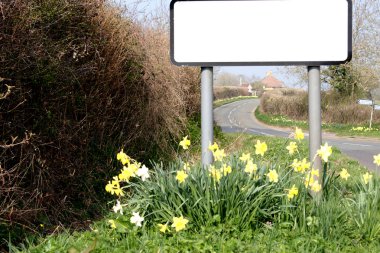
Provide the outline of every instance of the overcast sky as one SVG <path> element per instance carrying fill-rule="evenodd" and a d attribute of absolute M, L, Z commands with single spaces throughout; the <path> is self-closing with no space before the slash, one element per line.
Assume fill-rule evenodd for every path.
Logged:
<path fill-rule="evenodd" d="M 264 78 L 268 71 L 272 71 L 274 76 L 283 81 L 286 85 L 290 87 L 294 85 L 294 79 L 290 78 L 286 75 L 283 67 L 271 66 L 266 66 L 260 67 L 254 66 L 256 67 L 222 67 L 220 72 L 227 72 L 239 75 L 244 75 L 249 77 L 255 76 L 259 78 Z M 128 6 L 129 7 L 133 5 L 134 9 L 137 3 L 137 8 L 141 15 L 143 16 L 150 12 L 154 12 L 158 8 L 162 7 L 169 12 L 169 8 L 170 0 L 112 0 L 114 1 Z M 306 66 L 305 69 L 306 72 Z"/>

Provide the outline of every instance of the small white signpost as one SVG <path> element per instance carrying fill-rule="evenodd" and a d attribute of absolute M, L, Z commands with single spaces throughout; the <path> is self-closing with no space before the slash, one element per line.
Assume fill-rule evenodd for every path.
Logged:
<path fill-rule="evenodd" d="M 170 5 L 171 25 L 171 58 L 173 63 L 180 66 L 202 66 L 202 72 L 202 163 L 206 165 L 212 163 L 212 155 L 207 146 L 213 142 L 213 111 L 212 106 L 213 66 L 228 66 L 303 65 L 308 67 L 309 79 L 309 94 L 310 160 L 314 157 L 321 144 L 320 65 L 337 65 L 350 61 L 352 53 L 352 0 L 202 0 L 172 0 Z M 317 159 L 315 165 L 321 172 L 321 162 Z"/>

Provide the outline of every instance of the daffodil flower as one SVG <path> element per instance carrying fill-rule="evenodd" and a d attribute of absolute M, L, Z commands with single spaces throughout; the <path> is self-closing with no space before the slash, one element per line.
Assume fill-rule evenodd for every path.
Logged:
<path fill-rule="evenodd" d="M 172 227 L 175 228 L 176 232 L 180 231 L 186 228 L 186 224 L 190 221 L 184 218 L 182 217 L 184 216 L 179 216 L 181 217 L 175 217 L 173 218 L 173 222 Z"/>
<path fill-rule="evenodd" d="M 258 155 L 264 156 L 264 155 L 267 150 L 267 144 L 264 142 L 260 142 L 260 140 L 257 140 L 257 143 L 255 145 L 256 151 L 255 149 L 255 154 Z"/>
<path fill-rule="evenodd" d="M 178 171 L 177 172 L 176 178 L 178 182 L 179 180 L 179 183 L 183 183 L 186 179 L 188 176 L 186 172 L 182 170 Z"/>
<path fill-rule="evenodd" d="M 120 212 L 121 216 L 123 213 L 123 209 L 121 204 L 119 200 L 117 200 L 117 202 L 115 206 L 113 206 L 113 211 L 116 213 Z"/>
<path fill-rule="evenodd" d="M 377 164 L 375 165 L 380 166 L 380 154 L 379 154 L 377 155 L 376 155 L 372 158 L 374 158 L 374 164 Z"/>
<path fill-rule="evenodd" d="M 273 182 L 277 183 L 278 181 L 278 177 L 279 177 L 277 172 L 275 171 L 277 170 L 270 170 L 269 173 L 266 174 L 269 180 L 269 182 Z"/>
<path fill-rule="evenodd" d="M 143 220 L 144 222 L 144 218 L 140 216 L 138 212 L 133 212 L 132 215 L 131 219 L 130 217 L 130 222 L 134 224 L 138 227 L 140 227 L 143 225 L 141 224 Z"/>
<path fill-rule="evenodd" d="M 329 157 L 332 153 L 332 147 L 327 144 L 329 143 L 325 143 L 325 145 L 321 146 L 319 150 L 317 151 L 317 155 L 320 156 L 323 161 L 328 162 L 328 159 Z"/>
<path fill-rule="evenodd" d="M 144 165 L 139 169 L 138 169 L 136 173 L 137 175 L 137 176 L 141 177 L 142 181 L 144 181 L 150 177 L 149 173 L 149 169 Z"/>
<path fill-rule="evenodd" d="M 302 130 L 303 129 L 299 129 L 297 126 L 296 128 L 294 138 L 299 141 L 304 139 L 304 134 Z"/>
<path fill-rule="evenodd" d="M 159 230 L 160 232 L 165 233 L 167 232 L 165 231 L 169 231 L 169 229 L 167 223 L 165 224 L 158 224 Z"/>
<path fill-rule="evenodd" d="M 187 150 L 191 144 L 191 142 L 188 138 L 188 136 L 185 136 L 182 141 L 180 141 L 179 145 L 185 150 Z"/>
<path fill-rule="evenodd" d="M 340 173 L 340 177 L 345 180 L 347 180 L 350 175 L 346 169 L 342 169 Z"/>
<path fill-rule="evenodd" d="M 296 197 L 298 194 L 298 189 L 294 184 L 291 189 L 288 189 L 288 193 L 287 196 L 289 200 L 293 199 L 295 195 Z"/>
<path fill-rule="evenodd" d="M 285 148 L 288 150 L 290 155 L 292 155 L 298 150 L 297 143 L 295 142 L 290 142 L 288 146 Z"/>
<path fill-rule="evenodd" d="M 369 182 L 372 178 L 373 177 L 370 173 L 366 172 L 363 176 L 364 183 L 366 184 L 370 183 Z"/>

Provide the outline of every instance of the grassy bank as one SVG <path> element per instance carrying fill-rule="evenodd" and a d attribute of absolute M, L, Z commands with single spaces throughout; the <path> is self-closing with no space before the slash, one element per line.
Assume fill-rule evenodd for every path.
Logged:
<path fill-rule="evenodd" d="M 380 124 L 373 124 L 372 129 L 365 125 L 345 124 L 322 123 L 322 130 L 329 132 L 334 133 L 340 136 L 344 136 L 355 137 L 355 136 L 380 138 Z M 271 115 L 261 112 L 259 106 L 254 113 L 256 118 L 260 121 L 266 124 L 274 126 L 283 127 L 289 127 L 293 128 L 296 127 L 300 128 L 304 130 L 309 130 L 308 121 L 299 120 L 295 120 L 291 119 L 286 116 L 278 115 Z"/>
<path fill-rule="evenodd" d="M 117 198 L 122 204 L 123 214 L 112 212 L 103 220 L 91 225 L 87 231 L 71 233 L 68 231 L 61 234 L 38 238 L 18 250 L 25 252 L 137 252 L 278 252 L 380 252 L 380 179 L 375 177 L 365 180 L 365 171 L 357 162 L 352 161 L 334 149 L 325 166 L 325 176 L 318 182 L 323 182 L 323 197 L 315 201 L 310 194 L 311 190 L 318 192 L 318 188 L 311 187 L 310 181 L 304 182 L 311 170 L 306 167 L 294 166 L 294 159 L 301 160 L 307 156 L 307 146 L 305 142 L 277 138 L 256 136 L 241 134 L 229 134 L 224 137 L 225 146 L 214 149 L 214 156 L 219 159 L 210 170 L 203 170 L 196 161 L 191 161 L 187 151 L 180 153 L 176 162 L 166 166 L 158 163 L 150 172 L 150 177 L 144 181 L 138 177 L 131 177 L 128 183 L 123 183 L 124 195 Z M 141 228 L 131 222 L 131 212 L 136 212 L 144 218 Z M 189 222 L 180 227 L 173 217 L 183 217 Z M 291 141 L 295 141 L 297 148 L 292 155 L 287 148 Z M 297 192 L 290 196 L 290 189 L 297 187 Z M 168 225 L 169 231 L 160 232 L 164 225 Z M 179 177 L 178 171 L 185 173 L 188 177 Z M 114 176 L 110 175 L 103 179 L 105 183 Z M 351 176 L 341 173 L 344 167 Z M 125 164 L 129 169 L 135 162 L 130 162 Z M 222 147 L 227 157 L 222 156 Z M 266 151 L 262 142 L 268 146 Z M 110 203 L 109 209 L 116 203 Z"/>
<path fill-rule="evenodd" d="M 213 102 L 213 106 L 214 108 L 219 107 L 223 105 L 247 99 L 258 98 L 257 96 L 240 96 L 231 98 L 216 100 Z"/>

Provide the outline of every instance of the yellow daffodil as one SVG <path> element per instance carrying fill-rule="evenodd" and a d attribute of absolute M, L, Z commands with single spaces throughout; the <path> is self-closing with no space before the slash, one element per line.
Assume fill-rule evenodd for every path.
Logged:
<path fill-rule="evenodd" d="M 160 232 L 165 233 L 167 232 L 165 231 L 169 231 L 168 225 L 166 224 L 158 224 L 159 230 Z"/>
<path fill-rule="evenodd" d="M 366 172 L 363 176 L 364 183 L 367 184 L 368 184 L 371 179 L 372 179 L 372 175 L 370 173 Z"/>
<path fill-rule="evenodd" d="M 210 145 L 212 144 L 209 145 L 208 149 L 213 152 L 214 152 L 219 149 L 219 147 L 217 143 L 215 141 L 214 144 Z"/>
<path fill-rule="evenodd" d="M 266 175 L 268 178 L 270 182 L 274 182 L 277 183 L 278 181 L 278 177 L 279 177 L 277 172 L 275 171 L 277 170 L 270 170 L 269 173 L 266 174 Z"/>
<path fill-rule="evenodd" d="M 312 168 L 311 173 L 310 171 L 311 176 L 314 176 L 319 177 L 319 170 L 317 169 Z"/>
<path fill-rule="evenodd" d="M 217 149 L 217 150 L 213 152 L 214 159 L 217 161 L 222 161 L 223 159 L 226 155 L 224 151 L 224 149 Z"/>
<path fill-rule="evenodd" d="M 317 155 L 320 156 L 323 161 L 328 162 L 328 159 L 329 157 L 332 153 L 332 147 L 327 144 L 329 143 L 325 143 L 325 145 L 321 146 L 319 150 L 317 151 Z"/>
<path fill-rule="evenodd" d="M 185 136 L 182 141 L 180 141 L 179 145 L 185 150 L 187 150 L 191 144 L 191 142 L 188 138 L 188 136 Z"/>
<path fill-rule="evenodd" d="M 213 181 L 219 182 L 222 176 L 222 175 L 221 171 L 217 169 L 213 166 L 210 166 L 209 173 L 210 171 L 210 176 L 215 180 Z"/>
<path fill-rule="evenodd" d="M 374 164 L 377 164 L 375 165 L 380 166 L 380 154 L 379 154 L 377 155 L 376 155 L 372 158 L 374 158 Z"/>
<path fill-rule="evenodd" d="M 130 163 L 130 157 L 123 152 L 123 150 L 121 150 L 117 155 L 117 160 L 118 160 L 124 165 L 128 163 Z"/>
<path fill-rule="evenodd" d="M 105 188 L 105 190 L 113 195 L 114 194 L 118 196 L 124 196 L 124 194 L 121 188 L 120 187 L 119 181 L 118 177 L 114 177 L 111 183 L 110 181 L 109 181 Z"/>
<path fill-rule="evenodd" d="M 294 184 L 291 189 L 288 189 L 288 193 L 287 196 L 289 200 L 293 198 L 298 195 L 298 189 Z"/>
<path fill-rule="evenodd" d="M 181 217 L 175 217 L 173 218 L 173 222 L 172 227 L 174 227 L 176 231 L 177 232 L 182 230 L 186 228 L 186 226 L 189 221 L 186 219 L 182 217 L 184 216 L 179 216 Z"/>
<path fill-rule="evenodd" d="M 239 159 L 244 162 L 246 162 L 250 160 L 250 153 L 245 154 L 244 152 L 241 157 Z"/>
<path fill-rule="evenodd" d="M 286 148 L 289 152 L 290 155 L 292 155 L 297 151 L 298 151 L 297 143 L 295 142 L 290 142 L 288 146 Z"/>
<path fill-rule="evenodd" d="M 340 173 L 340 177 L 345 180 L 347 180 L 350 175 L 346 169 L 342 169 Z"/>
<path fill-rule="evenodd" d="M 225 164 L 223 164 L 222 169 L 221 169 L 223 173 L 224 177 L 225 176 L 232 172 L 232 170 L 231 166 L 228 165 L 228 166 Z"/>
<path fill-rule="evenodd" d="M 318 183 L 318 180 L 317 180 L 315 181 L 314 181 L 310 188 L 313 192 L 319 192 L 322 188 L 321 184 Z"/>
<path fill-rule="evenodd" d="M 123 167 L 123 168 L 121 172 L 118 176 L 120 181 L 124 181 L 129 182 L 130 178 L 134 176 L 135 176 L 134 169 L 129 166 L 128 167 L 124 166 Z"/>
<path fill-rule="evenodd" d="M 297 126 L 296 128 L 295 133 L 294 137 L 295 135 L 295 139 L 299 141 L 304 139 L 304 134 L 301 128 L 300 130 Z"/>
<path fill-rule="evenodd" d="M 183 183 L 186 179 L 188 176 L 186 172 L 182 170 L 178 171 L 177 172 L 176 178 L 178 182 L 179 180 L 179 183 Z"/>
<path fill-rule="evenodd" d="M 305 157 L 302 161 L 298 161 L 298 159 L 294 159 L 293 163 L 291 165 L 292 168 L 297 172 L 303 173 L 310 168 L 310 162 L 307 162 L 306 158 Z"/>
<path fill-rule="evenodd" d="M 256 151 L 255 149 L 255 154 L 258 155 L 260 154 L 261 156 L 265 156 L 264 155 L 267 150 L 267 144 L 264 142 L 260 142 L 260 140 L 257 140 L 257 143 L 255 145 Z"/>
<path fill-rule="evenodd" d="M 245 171 L 247 173 L 251 174 L 256 172 L 257 170 L 258 169 L 256 164 L 254 164 L 252 160 L 249 160 L 246 165 L 245 168 L 244 172 Z"/>
<path fill-rule="evenodd" d="M 115 221 L 111 219 L 107 221 L 110 223 L 111 228 L 115 229 L 116 227 Z"/>
<path fill-rule="evenodd" d="M 312 176 L 310 172 L 306 173 L 305 177 L 304 184 L 306 188 L 314 184 L 315 181 L 313 176 Z"/>

